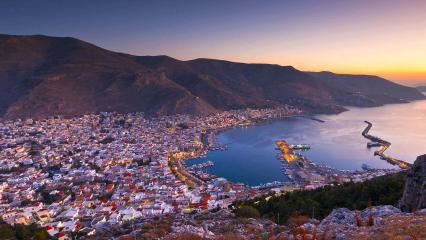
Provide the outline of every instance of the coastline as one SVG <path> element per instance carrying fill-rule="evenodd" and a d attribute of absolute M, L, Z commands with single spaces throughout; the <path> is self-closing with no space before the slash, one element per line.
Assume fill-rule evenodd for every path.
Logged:
<path fill-rule="evenodd" d="M 218 129 L 217 128 L 214 132 L 216 140 L 218 135 L 228 130 L 238 128 L 242 128 L 247 126 L 266 125 L 272 122 L 290 118 L 303 118 L 310 119 L 314 121 L 321 122 L 316 120 L 317 119 L 322 120 L 320 119 L 319 119 L 321 115 L 338 115 L 336 114 L 310 114 L 303 113 L 299 114 L 294 114 L 289 116 L 285 116 L 278 118 L 271 118 L 252 122 L 243 126 L 239 125 L 236 125 Z M 328 168 L 333 169 L 334 169 L 338 171 L 342 171 L 349 172 L 355 174 L 361 170 L 340 170 L 336 168 L 330 167 Z M 392 104 L 388 104 L 381 106 L 372 107 L 368 107 L 368 109 L 371 108 L 380 108 L 386 106 L 395 105 L 399 105 L 402 103 L 396 103 Z M 201 156 L 192 157 L 185 160 L 190 160 L 200 158 L 201 158 L 205 155 L 201 155 Z M 386 168 L 380 168 L 380 167 L 375 169 L 375 170 L 384 171 L 390 170 L 385 167 Z M 420 102 L 424 101 L 426 100 L 415 100 L 417 101 L 412 101 L 408 103 Z M 362 109 L 367 109 L 364 107 L 353 107 L 351 108 Z M 213 150 L 209 150 L 204 153 L 206 154 L 210 151 L 215 151 Z M 268 182 L 265 183 L 260 185 L 268 185 Z M 350 107 L 347 111 L 351 111 Z M 255 187 L 254 185 L 251 185 L 251 187 Z M 258 186 L 256 187 L 261 187 L 262 186 Z M 359 130 L 362 131 L 362 129 Z M 314 119 L 311 118 L 316 118 Z"/>

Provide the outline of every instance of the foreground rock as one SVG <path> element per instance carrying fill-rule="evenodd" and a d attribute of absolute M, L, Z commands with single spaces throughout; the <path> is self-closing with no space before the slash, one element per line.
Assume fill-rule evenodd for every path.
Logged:
<path fill-rule="evenodd" d="M 404 192 L 403 196 L 400 202 L 400 208 L 404 211 L 414 211 L 420 209 L 426 208 L 426 155 L 422 155 L 417 158 L 409 172 L 407 176 Z"/>

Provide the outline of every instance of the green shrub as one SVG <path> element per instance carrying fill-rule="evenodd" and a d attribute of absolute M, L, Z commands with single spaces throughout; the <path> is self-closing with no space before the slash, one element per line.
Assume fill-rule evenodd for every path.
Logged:
<path fill-rule="evenodd" d="M 245 201 L 238 201 L 233 204 L 236 208 L 235 213 L 241 215 L 240 210 L 253 208 L 257 209 L 261 216 L 269 218 L 277 222 L 279 217 L 279 223 L 285 224 L 292 214 L 297 211 L 299 214 L 309 216 L 321 219 L 328 215 L 334 208 L 344 207 L 352 210 L 357 209 L 363 209 L 369 206 L 369 204 L 376 205 L 396 205 L 402 196 L 405 180 L 405 176 L 406 172 L 399 172 L 401 173 L 387 175 L 379 177 L 360 183 L 356 183 L 350 182 L 335 186 L 327 186 L 312 190 L 300 190 L 286 193 L 278 196 L 273 195 L 266 201 L 266 195 Z M 250 212 L 256 212 L 251 209 Z M 246 210 L 243 210 L 243 215 Z"/>
<path fill-rule="evenodd" d="M 250 218 L 259 218 L 260 216 L 260 212 L 255 208 L 251 206 L 243 206 L 243 207 L 236 209 L 235 214 L 237 217 Z"/>

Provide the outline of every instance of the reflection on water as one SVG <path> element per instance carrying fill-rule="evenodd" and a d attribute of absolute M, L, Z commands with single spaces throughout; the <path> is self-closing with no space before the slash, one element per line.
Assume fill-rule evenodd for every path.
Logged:
<path fill-rule="evenodd" d="M 373 127 L 370 133 L 378 136 L 392 143 L 386 154 L 408 162 L 413 162 L 417 156 L 426 153 L 426 101 L 417 101 L 409 104 L 397 104 L 374 108 L 352 108 L 347 112 L 336 115 L 321 115 L 317 117 L 326 121 L 323 123 L 301 118 L 293 118 L 276 121 L 266 124 L 228 130 L 218 135 L 219 142 L 228 145 L 228 151 L 209 152 L 205 158 L 188 160 L 188 164 L 197 163 L 211 159 L 216 164 L 208 171 L 218 176 L 223 177 L 235 182 L 241 182 L 251 185 L 256 185 L 276 180 L 283 181 L 287 179 L 282 173 L 280 162 L 275 157 L 277 153 L 275 149 L 274 141 L 281 138 L 292 144 L 303 143 L 310 144 L 312 149 L 304 154 L 312 161 L 328 165 L 335 168 L 352 170 L 359 169 L 363 163 L 378 168 L 391 168 L 392 166 L 372 155 L 375 149 L 366 149 L 367 140 L 360 135 L 365 126 L 364 119 L 373 123 Z"/>

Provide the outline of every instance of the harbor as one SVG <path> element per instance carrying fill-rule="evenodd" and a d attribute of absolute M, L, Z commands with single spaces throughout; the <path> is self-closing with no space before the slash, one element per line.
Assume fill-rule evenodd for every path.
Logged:
<path fill-rule="evenodd" d="M 290 186 L 299 186 L 299 188 L 312 189 L 326 185 L 352 181 L 356 182 L 365 180 L 371 178 L 372 175 L 381 175 L 385 173 L 394 171 L 396 170 L 373 169 L 363 163 L 363 171 L 347 171 L 335 169 L 322 164 L 315 164 L 302 154 L 301 151 L 310 151 L 311 146 L 304 144 L 289 144 L 284 140 L 280 139 L 275 141 L 276 149 L 280 151 L 276 158 L 281 161 L 283 174 L 287 175 L 291 179 L 289 183 L 274 182 L 260 186 L 259 188 L 265 188 L 269 186 L 284 188 Z"/>
<path fill-rule="evenodd" d="M 364 119 L 372 122 L 374 126 L 370 133 L 392 143 L 391 147 L 383 153 L 411 164 L 416 156 L 422 153 L 419 149 L 424 149 L 426 142 L 424 135 L 426 131 L 426 125 L 415 125 L 413 119 L 425 119 L 426 100 L 402 105 L 390 105 L 378 108 L 354 108 L 338 115 L 318 115 L 314 117 L 324 120 L 324 124 L 304 117 L 295 117 L 266 122 L 262 124 L 256 124 L 245 127 L 234 127 L 216 133 L 216 142 L 227 146 L 226 151 L 209 151 L 201 157 L 197 157 L 184 161 L 189 166 L 208 161 L 214 161 L 214 165 L 204 170 L 209 173 L 236 183 L 241 183 L 251 186 L 263 186 L 274 181 L 283 182 L 293 182 L 284 172 L 287 163 L 276 159 L 282 153 L 277 150 L 276 140 L 284 139 L 288 145 L 308 144 L 310 149 L 306 151 L 300 150 L 293 150 L 294 153 L 301 154 L 313 164 L 320 166 L 325 166 L 341 171 L 337 178 L 342 181 L 357 181 L 362 178 L 355 174 L 350 179 L 345 172 L 353 173 L 358 171 L 363 174 L 373 174 L 387 169 L 400 170 L 394 166 L 374 155 L 374 151 L 379 149 L 379 144 L 376 148 L 371 145 L 371 152 L 366 146 L 368 141 L 360 135 L 366 126 Z M 324 170 L 323 172 L 336 172 L 331 170 Z M 422 108 L 421 112 L 414 110 Z M 369 116 L 368 120 L 364 116 Z"/>

